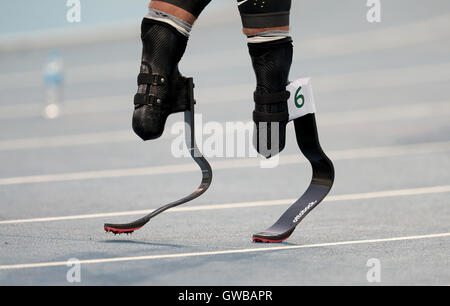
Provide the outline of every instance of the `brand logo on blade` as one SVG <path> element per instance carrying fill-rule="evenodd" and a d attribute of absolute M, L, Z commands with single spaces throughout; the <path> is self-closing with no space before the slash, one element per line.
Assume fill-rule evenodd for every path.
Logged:
<path fill-rule="evenodd" d="M 304 104 L 305 100 L 304 95 L 300 93 L 302 89 L 301 85 L 297 90 L 295 96 L 295 104 L 297 108 L 302 108 Z M 301 104 L 299 104 L 299 100 L 301 99 Z"/>
<path fill-rule="evenodd" d="M 294 223 L 298 222 L 303 215 L 317 203 L 317 201 L 312 201 L 314 202 L 311 202 L 301 211 L 300 212 L 293 220 L 293 224 Z"/>

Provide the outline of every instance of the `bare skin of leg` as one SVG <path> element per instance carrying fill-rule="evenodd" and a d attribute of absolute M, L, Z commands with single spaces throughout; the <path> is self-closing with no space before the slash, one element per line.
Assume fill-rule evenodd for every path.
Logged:
<path fill-rule="evenodd" d="M 261 28 L 243 28 L 243 31 L 246 36 L 249 36 L 256 35 L 263 32 L 270 31 L 289 31 L 289 26 L 282 26 L 284 27 L 279 27 Z"/>
<path fill-rule="evenodd" d="M 171 4 L 165 2 L 152 0 L 149 4 L 149 8 L 155 9 L 171 15 L 176 17 L 192 25 L 196 21 L 196 17 L 187 11 L 181 8 Z"/>

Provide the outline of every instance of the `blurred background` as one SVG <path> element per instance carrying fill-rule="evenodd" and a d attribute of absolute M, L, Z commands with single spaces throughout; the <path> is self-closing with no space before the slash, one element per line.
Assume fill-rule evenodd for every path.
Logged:
<path fill-rule="evenodd" d="M 170 116 L 162 139 L 144 143 L 131 131 L 131 119 L 141 52 L 140 23 L 147 10 L 148 0 L 81 0 L 81 21 L 71 23 L 65 18 L 69 9 L 63 0 L 13 0 L 0 3 L 0 220 L 74 215 L 154 208 L 184 195 L 194 188 L 199 178 L 195 171 L 136 177 L 132 169 L 192 163 L 191 159 L 178 159 L 168 154 L 174 136 L 170 134 L 171 125 L 184 119 L 181 114 Z M 369 22 L 367 0 L 294 0 L 291 15 L 291 31 L 295 49 L 290 78 L 311 77 L 316 101 L 319 132 L 323 148 L 336 163 L 336 182 L 331 194 L 346 194 L 447 186 L 437 194 L 398 198 L 395 202 L 373 199 L 318 207 L 302 226 L 302 234 L 294 237 L 291 243 L 307 243 L 441 232 L 448 231 L 449 207 L 448 186 L 450 182 L 450 0 L 381 0 L 381 22 Z M 64 247 L 34 234 L 33 225 L 2 225 L 9 234 L 0 235 L 1 240 L 16 245 L 0 249 L 1 263 L 7 264 L 65 259 L 71 257 L 90 258 L 145 254 L 148 250 L 172 249 L 163 242 L 184 245 L 186 251 L 231 247 L 248 247 L 250 234 L 272 223 L 286 207 L 266 207 L 257 212 L 244 208 L 239 215 L 226 212 L 196 215 L 186 221 L 176 214 L 159 218 L 136 239 L 162 244 L 147 246 L 102 244 L 102 220 L 85 219 L 82 228 L 62 234 L 63 223 L 45 223 L 46 236 L 56 238 Z M 253 108 L 252 94 L 255 82 L 235 0 L 213 0 L 195 24 L 180 70 L 185 76 L 194 76 L 198 112 L 205 122 L 250 121 Z M 294 198 L 299 196 L 310 181 L 310 169 L 299 154 L 291 125 L 285 154 L 300 158 L 295 166 L 264 170 L 247 167 L 236 158 L 217 165 L 213 185 L 206 195 L 196 200 L 194 205 Z M 301 268 L 294 275 L 289 267 L 280 266 L 273 274 L 280 284 L 359 282 L 357 269 L 352 269 L 356 254 L 365 254 L 356 260 L 383 255 L 381 250 L 303 257 L 318 272 L 316 277 Z M 446 255 L 442 245 L 426 258 L 413 251 L 407 259 L 393 252 L 385 275 L 393 283 L 448 281 L 448 258 L 433 258 Z M 191 267 L 203 272 L 195 282 L 232 283 L 232 275 L 211 273 L 223 268 L 212 263 Z M 228 268 L 241 276 L 237 284 L 247 284 L 264 279 L 258 275 L 255 262 L 238 262 Z M 135 270 L 141 282 L 172 284 L 174 279 L 181 283 L 189 278 L 163 265 L 166 277 L 162 279 Z M 414 273 L 400 272 L 396 267 L 411 267 L 413 262 L 422 263 Z M 22 283 L 21 274 L 9 274 L 0 279 Z M 55 282 L 51 275 L 34 274 L 35 278 L 51 283 Z M 105 282 L 93 267 L 91 283 Z M 287 179 L 295 179 L 298 188 L 286 187 Z M 211 158 L 213 164 L 224 158 Z M 178 228 L 170 226 L 177 219 Z M 285 262 L 296 261 L 288 256 Z"/>

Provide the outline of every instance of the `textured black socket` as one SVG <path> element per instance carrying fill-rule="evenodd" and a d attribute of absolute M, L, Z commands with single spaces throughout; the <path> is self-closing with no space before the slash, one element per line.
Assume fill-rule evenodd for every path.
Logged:
<path fill-rule="evenodd" d="M 255 107 L 253 114 L 253 119 L 256 125 L 254 137 L 254 145 L 257 151 L 262 155 L 268 158 L 275 155 L 283 150 L 285 146 L 286 130 L 286 125 L 289 117 L 288 112 L 287 101 L 289 94 L 286 90 L 292 59 L 293 51 L 292 40 L 289 36 L 288 38 L 262 43 L 249 43 L 248 47 L 256 77 L 257 85 L 254 95 Z M 278 123 L 278 133 L 272 136 L 272 127 Z M 260 139 L 260 135 L 264 135 L 265 139 Z M 266 122 L 262 126 L 260 122 Z M 277 141 L 279 146 L 274 145 Z M 273 137 L 278 137 L 278 139 L 273 139 Z"/>
<path fill-rule="evenodd" d="M 140 73 L 138 77 L 138 89 L 135 99 L 135 107 L 132 124 L 134 132 L 144 140 L 156 139 L 162 135 L 167 117 L 171 113 L 184 110 L 178 105 L 183 104 L 186 95 L 185 80 L 181 75 L 178 69 L 178 64 L 184 54 L 187 44 L 187 38 L 171 26 L 165 23 L 143 18 L 141 29 L 141 37 L 143 45 L 142 57 L 140 69 Z"/>

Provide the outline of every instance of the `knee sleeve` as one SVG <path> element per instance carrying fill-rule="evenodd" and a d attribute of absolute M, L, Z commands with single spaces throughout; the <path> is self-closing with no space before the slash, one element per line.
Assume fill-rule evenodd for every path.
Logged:
<path fill-rule="evenodd" d="M 268 29 L 289 26 L 289 17 L 291 5 L 291 0 L 238 0 L 238 5 L 241 17 L 243 27 L 249 29 Z"/>

